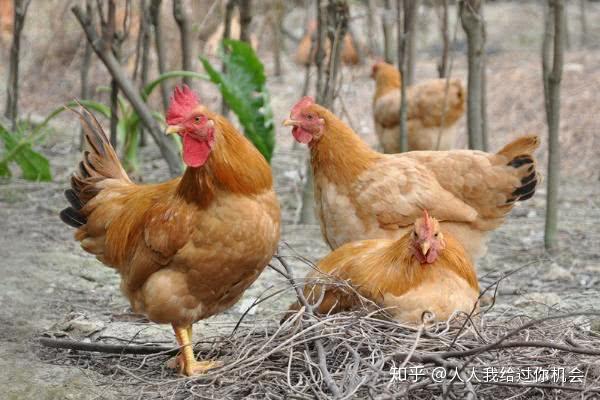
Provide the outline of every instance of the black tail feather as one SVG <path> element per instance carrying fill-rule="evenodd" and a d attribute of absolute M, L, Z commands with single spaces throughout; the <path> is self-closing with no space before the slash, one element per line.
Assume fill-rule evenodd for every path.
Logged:
<path fill-rule="evenodd" d="M 75 210 L 81 210 L 82 206 L 83 206 L 80 199 L 79 198 L 76 193 L 73 189 L 68 189 L 64 192 L 66 198 L 71 205 Z"/>
<path fill-rule="evenodd" d="M 87 223 L 86 218 L 78 211 L 71 207 L 63 209 L 60 213 L 60 217 L 62 221 L 68 225 L 73 227 L 78 228 Z"/>

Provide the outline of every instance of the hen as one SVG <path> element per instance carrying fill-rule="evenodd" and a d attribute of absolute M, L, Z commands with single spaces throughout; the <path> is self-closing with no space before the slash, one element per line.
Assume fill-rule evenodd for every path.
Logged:
<path fill-rule="evenodd" d="M 316 48 L 312 48 L 312 43 L 316 36 L 317 32 L 317 23 L 315 20 L 311 20 L 308 26 L 305 34 L 300 41 L 296 50 L 295 57 L 296 63 L 302 65 L 309 65 L 315 62 L 316 52 Z M 356 65 L 360 63 L 360 57 L 353 38 L 350 32 L 347 32 L 344 37 L 340 56 L 342 61 L 346 65 Z M 331 48 L 331 44 L 328 38 L 326 39 L 324 64 L 328 64 L 328 59 Z"/>
<path fill-rule="evenodd" d="M 121 290 L 129 300 L 134 311 L 146 314 L 154 323 L 171 323 L 182 351 L 180 359 L 185 374 L 190 375 L 203 372 L 219 364 L 213 361 L 196 362 L 193 354 L 191 329 L 193 323 L 224 311 L 238 301 L 248 286 L 254 282 L 270 260 L 276 249 L 280 230 L 280 209 L 272 184 L 271 170 L 264 158 L 225 118 L 208 110 L 188 87 L 175 90 L 167 116 L 168 133 L 177 133 L 183 137 L 183 159 L 187 167 L 182 177 L 157 184 L 138 185 L 133 183 L 126 174 L 100 125 L 90 113 L 84 109 L 80 116 L 89 148 L 71 180 L 71 188 L 64 193 L 71 205 L 60 213 L 61 219 L 70 226 L 77 228 L 75 236 L 84 250 L 95 255 L 101 262 L 117 270 L 121 277 Z"/>
<path fill-rule="evenodd" d="M 456 135 L 456 124 L 465 112 L 465 93 L 463 85 L 459 79 L 449 79 L 446 95 L 446 79 L 436 79 L 407 87 L 407 125 L 409 150 L 449 150 L 454 146 Z M 383 149 L 385 153 L 399 153 L 400 98 L 401 78 L 399 71 L 392 65 L 382 62 L 373 65 L 372 72 L 376 87 L 373 103 L 373 113 L 375 130 Z"/>
<path fill-rule="evenodd" d="M 413 228 L 398 240 L 376 239 L 348 243 L 337 249 L 320 261 L 315 272 L 309 274 L 304 290 L 305 299 L 315 305 L 321 300 L 316 310 L 322 314 L 349 310 L 361 305 L 359 294 L 386 309 L 400 322 L 419 323 L 424 312 L 428 311 L 434 314 L 434 320 L 445 321 L 456 311 L 470 313 L 478 304 L 479 288 L 475 268 L 459 242 L 449 234 L 441 231 L 439 223 L 424 210 L 423 216 L 416 220 Z M 335 283 L 339 279 L 345 280 L 353 288 Z M 291 305 L 290 310 L 300 309 L 300 303 Z"/>
<path fill-rule="evenodd" d="M 539 145 L 538 136 L 524 136 L 510 143 L 495 154 L 469 150 L 435 151 L 417 151 L 391 155 L 378 153 L 370 148 L 345 124 L 327 109 L 317 104 L 309 97 L 304 97 L 292 108 L 290 117 L 283 125 L 293 126 L 292 133 L 296 140 L 309 145 L 314 176 L 314 191 L 317 214 L 320 220 L 323 236 L 332 249 L 353 241 L 378 238 L 398 239 L 406 233 L 424 208 L 441 222 L 443 231 L 451 234 L 464 246 L 473 261 L 485 253 L 485 239 L 488 232 L 498 227 L 517 201 L 523 201 L 533 196 L 539 179 L 533 152 Z"/>

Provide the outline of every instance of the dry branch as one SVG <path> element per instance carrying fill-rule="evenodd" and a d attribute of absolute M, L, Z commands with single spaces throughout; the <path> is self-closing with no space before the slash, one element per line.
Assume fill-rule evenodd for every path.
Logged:
<path fill-rule="evenodd" d="M 181 172 L 180 158 L 173 142 L 167 139 L 157 122 L 153 117 L 150 110 L 144 102 L 141 96 L 123 70 L 118 61 L 115 57 L 111 48 L 107 46 L 104 39 L 97 34 L 95 28 L 80 7 L 77 5 L 71 8 L 71 9 L 84 31 L 95 52 L 105 65 L 112 77 L 118 83 L 119 87 L 125 96 L 139 115 L 142 122 L 148 129 L 158 146 L 163 157 L 166 161 L 172 176 L 178 176 Z"/>

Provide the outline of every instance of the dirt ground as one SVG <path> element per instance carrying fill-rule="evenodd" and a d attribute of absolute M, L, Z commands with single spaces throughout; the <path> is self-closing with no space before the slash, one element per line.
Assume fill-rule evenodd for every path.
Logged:
<path fill-rule="evenodd" d="M 118 276 L 81 250 L 72 237 L 72 230 L 59 220 L 58 213 L 66 204 L 63 195 L 69 176 L 79 157 L 76 151 L 78 128 L 74 117 L 66 114 L 53 125 L 54 131 L 41 149 L 53 165 L 54 181 L 50 183 L 32 183 L 17 179 L 0 183 L 0 369 L 0 399 L 106 399 L 141 396 L 133 386 L 109 384 L 102 378 L 112 371 L 92 365 L 74 365 L 54 360 L 35 340 L 43 334 L 87 340 L 105 337 L 174 345 L 174 338 L 169 327 L 148 324 L 130 314 L 127 302 L 120 293 Z M 563 175 L 560 197 L 559 250 L 551 255 L 543 250 L 545 188 L 541 188 L 531 200 L 517 206 L 504 225 L 491 236 L 488 254 L 477 266 L 483 286 L 504 272 L 529 265 L 502 283 L 494 312 L 507 315 L 524 314 L 539 316 L 558 311 L 598 310 L 597 300 L 600 296 L 600 257 L 597 249 L 600 242 L 600 118 L 600 49 L 580 51 L 575 46 L 567 53 L 563 82 L 561 134 Z M 491 48 L 499 50 L 490 55 L 488 63 L 488 108 L 492 150 L 496 149 L 520 133 L 536 132 L 545 137 L 540 65 L 536 43 L 529 43 L 529 37 L 513 39 L 522 45 L 498 47 L 501 26 L 499 22 L 491 33 Z M 306 149 L 293 146 L 290 131 L 278 126 L 276 154 L 272 163 L 283 211 L 282 252 L 294 252 L 316 261 L 328 252 L 317 226 L 295 224 L 304 173 Z M 343 70 L 344 82 L 340 93 L 349 114 L 344 117 L 368 143 L 376 146 L 369 106 L 373 91 L 368 62 L 358 68 Z M 274 270 L 267 269 L 236 306 L 223 315 L 196 324 L 195 338 L 230 332 L 230 327 L 265 290 L 286 284 Z M 73 71 L 74 76 L 56 84 L 53 92 L 37 90 L 35 80 L 26 80 L 22 101 L 24 113 L 39 117 L 77 94 L 76 75 Z M 283 77 L 268 78 L 276 124 L 281 122 L 300 95 L 304 72 L 285 57 Z M 140 178 L 148 182 L 166 178 L 166 167 L 154 146 L 149 146 L 142 151 Z M 266 318 L 275 323 L 281 310 L 294 298 L 289 291 L 254 308 L 249 318 Z M 424 51 L 417 65 L 417 80 L 435 77 L 435 59 L 427 55 L 428 43 L 423 42 Z M 215 89 L 204 83 L 196 86 L 207 105 L 217 106 L 219 100 Z M 466 68 L 463 54 L 458 52 L 452 75 L 466 78 Z M 308 268 L 297 261 L 293 265 L 296 276 L 303 276 Z M 546 160 L 544 144 L 538 154 L 542 171 Z M 504 5 L 490 10 L 491 17 L 502 14 Z M 466 136 L 462 133 L 457 146 L 464 146 Z M 267 71 L 273 70 L 268 57 Z M 599 329 L 597 320 L 591 329 Z M 465 132 L 463 119 L 460 131 Z"/>

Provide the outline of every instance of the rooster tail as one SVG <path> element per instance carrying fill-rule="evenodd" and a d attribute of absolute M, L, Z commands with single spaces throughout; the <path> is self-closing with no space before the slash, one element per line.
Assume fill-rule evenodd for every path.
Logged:
<path fill-rule="evenodd" d="M 511 196 L 507 201 L 507 205 L 518 201 L 526 200 L 532 197 L 538 184 L 541 183 L 541 177 L 536 168 L 536 162 L 533 153 L 540 145 L 540 138 L 536 135 L 528 135 L 517 139 L 503 147 L 497 154 L 505 157 L 509 160 L 507 165 L 514 168 L 516 174 L 520 179 L 520 186 L 513 191 Z"/>
<path fill-rule="evenodd" d="M 60 212 L 60 220 L 73 227 L 78 228 L 87 223 L 87 218 L 81 211 L 87 202 L 99 193 L 101 189 L 97 184 L 106 179 L 116 179 L 131 182 L 123 168 L 115 151 L 109 141 L 104 131 L 94 115 L 82 106 L 82 111 L 71 110 L 78 114 L 84 131 L 84 136 L 88 150 L 84 151 L 82 159 L 71 179 L 71 188 L 65 191 L 65 197 L 71 205 Z"/>

